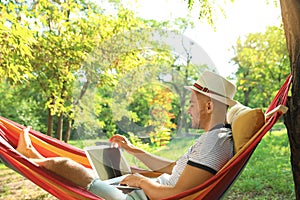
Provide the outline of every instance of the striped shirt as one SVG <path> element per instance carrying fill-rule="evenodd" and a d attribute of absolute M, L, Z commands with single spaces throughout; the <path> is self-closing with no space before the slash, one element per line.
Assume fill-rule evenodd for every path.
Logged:
<path fill-rule="evenodd" d="M 184 155 L 179 158 L 174 167 L 171 175 L 164 174 L 160 177 L 158 179 L 161 184 L 168 185 L 175 185 L 186 166 L 189 165 L 203 169 L 215 174 L 229 161 L 233 155 L 233 144 L 231 128 L 226 125 L 219 124 L 206 133 L 202 134 L 188 150 Z"/>

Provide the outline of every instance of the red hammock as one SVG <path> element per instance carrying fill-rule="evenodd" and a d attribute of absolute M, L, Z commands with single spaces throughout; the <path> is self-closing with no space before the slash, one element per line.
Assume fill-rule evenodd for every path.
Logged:
<path fill-rule="evenodd" d="M 40 167 L 26 158 L 15 150 L 18 142 L 19 134 L 24 127 L 21 125 L 0 116 L 0 159 L 8 166 L 24 176 L 48 192 L 60 199 L 101 199 L 88 191 L 57 175 L 45 169 Z M 263 137 L 273 126 L 282 114 L 282 111 L 276 109 L 277 106 L 282 105 L 286 105 L 287 97 L 292 78 L 291 74 L 280 89 L 274 99 L 271 103 L 266 113 L 272 113 L 271 117 L 267 117 L 265 125 L 259 130 L 241 150 L 237 152 L 233 158 L 214 176 L 201 185 L 166 199 L 171 200 L 186 198 L 189 199 L 208 199 L 208 200 L 221 198 L 231 185 L 245 166 L 256 147 Z M 56 139 L 40 133 L 31 129 L 30 134 L 33 146 L 45 157 L 61 156 L 68 157 L 85 166 L 91 168 L 87 158 L 83 150 L 62 142 Z"/>

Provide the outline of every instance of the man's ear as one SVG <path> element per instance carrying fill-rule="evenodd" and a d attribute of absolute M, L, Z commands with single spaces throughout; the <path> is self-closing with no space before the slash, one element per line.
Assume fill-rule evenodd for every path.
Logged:
<path fill-rule="evenodd" d="M 207 103 L 207 112 L 211 114 L 213 111 L 214 105 L 213 101 L 209 100 Z"/>

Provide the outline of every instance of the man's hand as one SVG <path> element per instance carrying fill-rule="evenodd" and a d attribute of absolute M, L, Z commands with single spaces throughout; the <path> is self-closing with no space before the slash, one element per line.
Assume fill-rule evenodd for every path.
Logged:
<path fill-rule="evenodd" d="M 124 178 L 120 183 L 122 185 L 128 185 L 128 186 L 141 188 L 141 183 L 144 179 L 144 181 L 148 181 L 150 179 L 148 178 L 136 173 L 136 174 L 129 175 Z"/>
<path fill-rule="evenodd" d="M 119 135 L 115 135 L 113 136 L 108 140 L 111 142 L 117 145 L 118 148 L 122 148 L 128 152 L 128 153 L 132 153 L 133 154 L 136 149 L 136 147 L 132 144 L 130 142 L 125 136 Z"/>

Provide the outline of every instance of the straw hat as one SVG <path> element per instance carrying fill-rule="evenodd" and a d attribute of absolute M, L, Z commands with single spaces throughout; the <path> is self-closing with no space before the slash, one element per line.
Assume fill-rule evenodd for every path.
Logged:
<path fill-rule="evenodd" d="M 193 86 L 185 86 L 186 89 L 188 89 L 196 91 L 200 93 L 227 105 L 232 106 L 236 104 L 237 103 L 233 98 L 235 94 L 236 89 L 234 84 L 233 84 L 221 76 L 215 73 L 209 71 L 205 71 L 194 84 Z"/>

